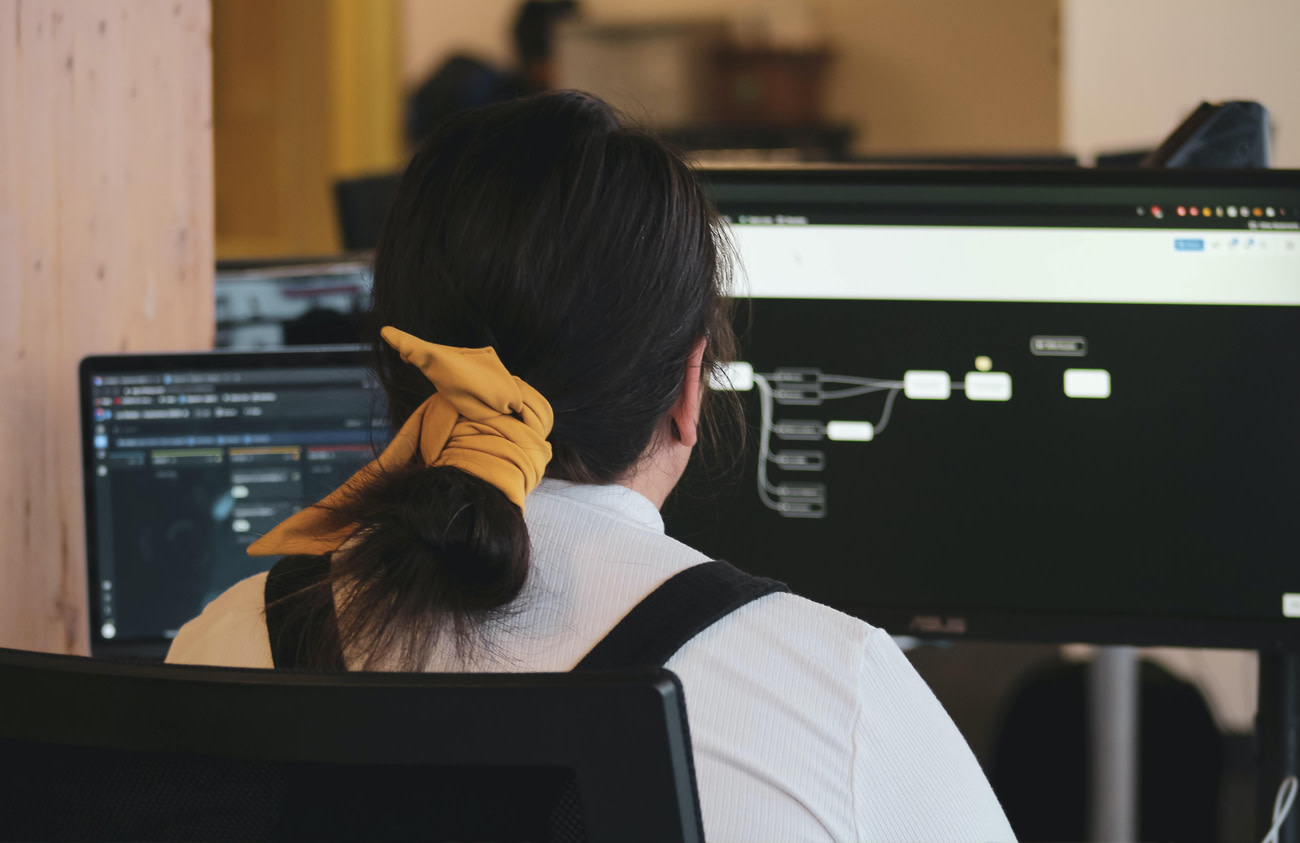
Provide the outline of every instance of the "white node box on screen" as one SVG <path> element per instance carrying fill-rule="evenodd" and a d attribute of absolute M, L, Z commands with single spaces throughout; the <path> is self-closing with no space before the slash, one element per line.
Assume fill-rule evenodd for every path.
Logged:
<path fill-rule="evenodd" d="M 1111 394 L 1111 377 L 1108 370 L 1100 369 L 1065 369 L 1063 380 L 1065 396 L 1073 398 L 1079 398 L 1102 399 L 1109 398 Z"/>
<path fill-rule="evenodd" d="M 973 401 L 1010 401 L 1012 394 L 1012 383 L 1010 373 L 1002 372 L 967 372 L 964 383 L 966 397 Z"/>
<path fill-rule="evenodd" d="M 904 393 L 909 399 L 920 400 L 947 400 L 951 394 L 951 379 L 947 371 L 915 370 L 905 371 L 903 382 L 904 386 Z"/>
<path fill-rule="evenodd" d="M 874 438 L 874 424 L 868 421 L 829 421 L 826 426 L 826 438 L 831 441 L 854 442 L 869 442 Z"/>
<path fill-rule="evenodd" d="M 754 383 L 754 370 L 752 364 L 742 361 L 736 361 L 723 364 L 721 372 L 715 372 L 710 379 L 710 387 L 715 390 L 728 391 L 749 391 L 753 389 Z"/>

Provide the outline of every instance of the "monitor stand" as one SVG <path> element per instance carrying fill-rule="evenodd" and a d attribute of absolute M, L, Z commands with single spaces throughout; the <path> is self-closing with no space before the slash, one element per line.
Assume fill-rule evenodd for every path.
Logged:
<path fill-rule="evenodd" d="M 1089 667 L 1087 683 L 1087 702 L 1091 731 L 1090 763 L 1091 797 L 1089 808 L 1089 839 L 1095 841 L 1132 841 L 1137 839 L 1139 800 L 1138 788 L 1139 768 L 1138 748 L 1139 730 L 1139 660 L 1135 648 L 1128 646 L 1098 646 Z"/>
<path fill-rule="evenodd" d="M 1090 837 L 1097 841 L 1134 840 L 1137 836 L 1137 737 L 1139 702 L 1136 651 L 1130 647 L 1098 647 L 1089 673 L 1089 706 L 1093 737 L 1091 771 L 1094 797 L 1090 817 Z M 1300 652 L 1263 650 L 1259 652 L 1258 707 L 1255 726 L 1257 765 L 1257 838 L 1264 837 L 1274 825 L 1279 789 L 1287 776 L 1300 776 Z M 1272 843 L 1300 843 L 1300 804 L 1293 804 L 1276 837 L 1265 838 Z"/>
<path fill-rule="evenodd" d="M 1258 824 L 1256 837 L 1263 837 L 1274 825 L 1275 802 L 1281 785 L 1286 777 L 1300 775 L 1300 651 L 1261 651 L 1259 657 L 1258 707 L 1255 726 L 1257 757 Z M 1266 838 L 1277 843 L 1300 843 L 1300 805 L 1293 805 L 1277 836 Z"/>

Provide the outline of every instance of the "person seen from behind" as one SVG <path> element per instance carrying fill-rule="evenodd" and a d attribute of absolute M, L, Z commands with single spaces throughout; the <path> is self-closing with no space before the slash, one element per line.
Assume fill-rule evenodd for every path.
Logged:
<path fill-rule="evenodd" d="M 372 336 L 377 373 L 396 435 L 383 455 L 319 505 L 303 510 L 257 542 L 251 550 L 316 573 L 290 597 L 309 631 L 290 654 L 298 666 L 355 670 L 559 673 L 580 667 L 607 634 L 658 588 L 702 569 L 709 558 L 665 535 L 659 510 L 726 404 L 705 385 L 736 352 L 728 306 L 730 254 L 716 214 L 691 168 L 653 135 L 621 124 L 609 106 L 589 95 L 565 91 L 496 104 L 448 117 L 416 153 L 403 177 L 375 255 Z M 695 634 L 665 661 L 683 683 L 706 838 L 715 841 L 1005 841 L 1014 835 L 975 758 L 943 709 L 885 631 L 779 589 L 751 600 Z M 168 657 L 172 662 L 251 667 L 282 665 L 283 642 L 268 632 L 266 573 L 234 585 L 178 633 Z"/>

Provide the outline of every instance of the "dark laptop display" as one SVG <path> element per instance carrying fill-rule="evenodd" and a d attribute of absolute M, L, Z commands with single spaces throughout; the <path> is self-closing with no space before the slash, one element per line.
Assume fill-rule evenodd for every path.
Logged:
<path fill-rule="evenodd" d="M 229 586 L 268 567 L 266 560 L 246 556 L 246 546 L 294 511 L 321 498 L 372 458 L 387 436 L 384 407 L 356 348 L 245 354 L 111 356 L 86 358 L 81 367 L 84 460 L 93 644 L 99 649 L 124 643 L 153 643 L 158 650 L 183 624 Z"/>

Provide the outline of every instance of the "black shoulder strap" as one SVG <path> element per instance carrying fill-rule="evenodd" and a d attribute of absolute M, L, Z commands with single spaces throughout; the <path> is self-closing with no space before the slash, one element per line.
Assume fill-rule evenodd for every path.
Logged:
<path fill-rule="evenodd" d="M 686 569 L 666 581 L 637 605 L 575 666 L 574 670 L 604 670 L 646 666 L 662 666 L 688 641 L 720 619 L 758 598 L 776 592 L 789 592 L 788 587 L 778 581 L 748 575 L 724 561 L 712 561 Z"/>
<path fill-rule="evenodd" d="M 330 571 L 330 555 L 298 555 L 281 558 L 269 571 L 264 590 L 265 613 L 273 662 L 276 669 L 294 669 L 303 667 L 308 653 L 325 643 L 331 647 L 331 663 L 320 667 L 344 669 L 344 660 L 339 644 L 337 620 L 331 600 L 326 611 L 310 611 L 303 600 L 305 590 L 323 581 Z M 311 641 L 317 642 L 316 647 L 308 648 Z M 338 650 L 336 659 L 332 650 Z"/>

